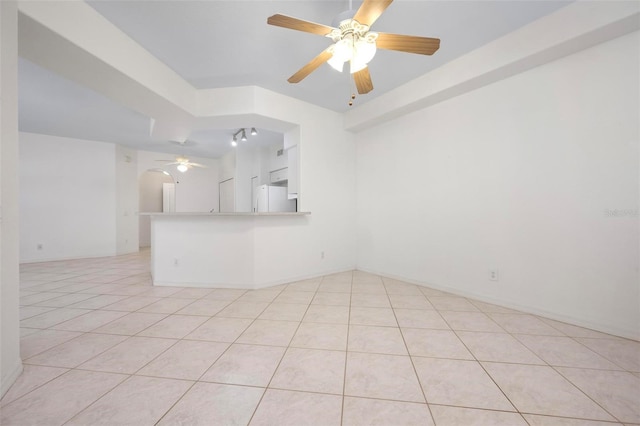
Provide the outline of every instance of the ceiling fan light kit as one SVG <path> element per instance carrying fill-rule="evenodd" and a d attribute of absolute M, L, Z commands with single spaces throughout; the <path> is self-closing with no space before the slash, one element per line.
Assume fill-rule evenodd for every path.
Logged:
<path fill-rule="evenodd" d="M 187 157 L 175 157 L 175 161 L 167 160 L 157 160 L 155 161 L 169 162 L 165 166 L 177 165 L 177 170 L 182 173 L 184 173 L 192 167 L 196 167 L 205 168 L 207 167 L 203 165 L 198 163 L 191 162 Z M 169 173 L 165 171 L 162 172 L 168 175 Z"/>
<path fill-rule="evenodd" d="M 364 68 L 374 58 L 376 51 L 376 41 L 378 34 L 374 32 L 369 32 L 369 27 L 358 22 L 352 19 L 347 19 L 340 22 L 339 29 L 334 29 L 326 36 L 332 39 L 335 43 L 330 51 L 332 56 L 327 62 L 330 66 L 341 73 L 345 62 L 350 62 L 350 73 L 352 74 Z"/>
<path fill-rule="evenodd" d="M 339 28 L 332 27 L 279 14 L 273 15 L 267 19 L 267 24 L 329 37 L 334 43 L 309 62 L 287 80 L 291 83 L 298 83 L 318 68 L 325 62 L 338 71 L 342 72 L 346 61 L 350 66 L 350 72 L 353 76 L 359 94 L 365 94 L 373 90 L 373 84 L 367 66 L 376 54 L 377 49 L 392 50 L 416 54 L 431 55 L 439 49 L 440 39 L 369 31 L 371 26 L 394 0 L 365 0 L 355 14 L 351 16 L 351 11 L 344 12 L 340 17 L 353 16 L 349 18 L 340 20 Z"/>

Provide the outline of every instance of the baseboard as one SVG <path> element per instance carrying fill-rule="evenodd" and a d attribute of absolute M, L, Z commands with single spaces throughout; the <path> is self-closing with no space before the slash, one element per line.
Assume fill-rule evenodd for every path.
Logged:
<path fill-rule="evenodd" d="M 0 397 L 1 399 L 14 383 L 23 371 L 23 365 L 19 357 L 17 363 L 6 376 L 0 379 Z"/>
<path fill-rule="evenodd" d="M 43 258 L 23 260 L 22 259 L 18 262 L 21 264 L 26 264 L 48 262 L 59 261 L 72 260 L 91 259 L 105 257 L 112 257 L 118 255 L 114 252 L 108 252 L 110 253 L 94 254 L 88 254 L 90 255 L 85 254 L 77 256 L 67 256 L 57 257 Z"/>
<path fill-rule="evenodd" d="M 208 282 L 179 282 L 159 281 L 153 280 L 152 282 L 153 286 L 162 287 L 174 287 L 197 288 L 209 288 L 244 289 L 253 289 L 252 284 L 240 283 L 235 284 L 231 284 L 227 282 L 220 283 Z"/>
<path fill-rule="evenodd" d="M 347 266 L 343 267 L 335 268 L 329 270 L 311 274 L 306 274 L 298 276 L 294 276 L 283 279 L 262 282 L 256 283 L 254 288 L 258 289 L 261 288 L 266 288 L 289 283 L 322 277 L 328 275 L 351 271 L 355 269 L 353 266 Z"/>
<path fill-rule="evenodd" d="M 175 287 L 208 288 L 225 288 L 248 289 L 262 289 L 303 280 L 318 278 L 327 275 L 355 270 L 353 267 L 341 267 L 324 271 L 320 273 L 289 277 L 281 279 L 255 283 L 244 283 L 230 284 L 226 282 L 217 283 L 213 282 L 179 282 L 157 281 L 153 280 L 153 285 L 160 287 L 166 286 Z"/>
<path fill-rule="evenodd" d="M 114 254 L 117 256 L 124 255 L 128 254 L 139 253 L 140 249 L 141 248 L 132 248 L 134 249 L 130 249 L 121 251 L 118 251 Z"/>
<path fill-rule="evenodd" d="M 366 268 L 357 268 L 358 270 L 388 278 L 406 282 L 464 297 L 468 297 L 480 301 L 519 311 L 536 315 L 549 319 L 593 330 L 636 341 L 640 341 L 640 330 L 627 330 L 609 326 L 562 314 L 516 303 L 515 302 L 486 296 L 478 293 L 470 292 L 436 284 L 417 281 L 407 277 L 370 270 Z"/>

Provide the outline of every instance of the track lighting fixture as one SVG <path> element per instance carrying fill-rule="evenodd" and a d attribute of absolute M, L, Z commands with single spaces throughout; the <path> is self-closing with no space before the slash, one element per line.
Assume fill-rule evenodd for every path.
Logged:
<path fill-rule="evenodd" d="M 247 129 L 245 128 L 241 128 L 233 134 L 231 145 L 236 148 L 238 141 L 238 137 L 240 134 L 240 140 L 244 142 L 247 141 L 247 135 L 246 137 Z M 253 127 L 251 128 L 250 129 L 250 135 L 254 136 L 258 134 L 257 128 Z"/>

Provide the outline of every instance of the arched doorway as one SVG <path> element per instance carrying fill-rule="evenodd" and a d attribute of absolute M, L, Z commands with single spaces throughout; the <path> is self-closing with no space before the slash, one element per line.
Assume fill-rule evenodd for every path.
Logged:
<path fill-rule="evenodd" d="M 150 169 L 141 174 L 139 178 L 139 212 L 166 212 L 175 211 L 175 184 L 173 176 L 166 171 L 159 169 Z M 139 215 L 139 248 L 149 247 L 151 242 L 150 227 L 150 217 L 145 215 Z"/>

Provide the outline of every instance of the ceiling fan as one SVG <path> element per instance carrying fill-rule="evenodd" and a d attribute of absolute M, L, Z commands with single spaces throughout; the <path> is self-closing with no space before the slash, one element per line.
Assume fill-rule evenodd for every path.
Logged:
<path fill-rule="evenodd" d="M 369 31 L 370 28 L 394 0 L 365 0 L 355 14 L 339 21 L 339 29 L 288 16 L 277 14 L 268 18 L 267 24 L 324 36 L 332 39 L 334 43 L 305 65 L 287 80 L 291 83 L 298 83 L 326 62 L 338 71 L 342 71 L 345 62 L 350 62 L 350 72 L 353 76 L 359 94 L 365 94 L 373 90 L 373 85 L 367 65 L 375 54 L 376 48 L 427 55 L 431 55 L 437 51 L 440 45 L 440 39 Z"/>
<path fill-rule="evenodd" d="M 187 139 L 179 139 L 177 140 L 170 140 L 169 143 L 180 146 L 185 147 L 187 146 L 190 147 L 197 145 L 197 142 L 193 140 Z"/>
<path fill-rule="evenodd" d="M 207 168 L 203 165 L 198 163 L 191 162 L 188 158 L 179 156 L 172 160 L 157 160 L 155 161 L 168 162 L 165 166 L 177 165 L 177 170 L 183 173 L 187 171 L 189 168 L 194 167 Z"/>

